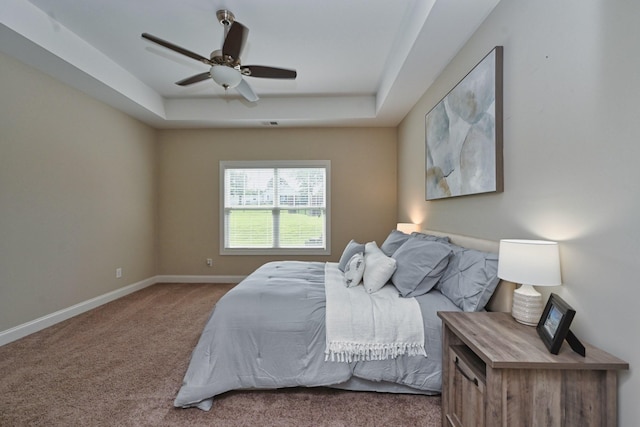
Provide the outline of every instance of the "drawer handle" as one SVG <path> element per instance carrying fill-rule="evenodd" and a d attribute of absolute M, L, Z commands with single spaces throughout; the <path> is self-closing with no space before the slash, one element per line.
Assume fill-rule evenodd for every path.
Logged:
<path fill-rule="evenodd" d="M 469 381 L 473 382 L 476 387 L 480 384 L 478 384 L 478 380 L 476 377 L 472 378 L 461 368 L 459 363 L 459 359 L 456 355 L 455 360 L 455 365 L 457 370 Z"/>

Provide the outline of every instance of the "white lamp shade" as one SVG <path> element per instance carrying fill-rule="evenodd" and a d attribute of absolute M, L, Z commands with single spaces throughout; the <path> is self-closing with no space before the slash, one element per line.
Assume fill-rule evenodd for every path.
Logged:
<path fill-rule="evenodd" d="M 210 73 L 213 80 L 220 85 L 226 88 L 234 88 L 239 85 L 242 80 L 242 76 L 240 72 L 233 68 L 222 65 L 217 65 L 211 67 Z"/>
<path fill-rule="evenodd" d="M 500 241 L 499 254 L 498 277 L 505 280 L 525 285 L 548 286 L 562 285 L 561 277 L 559 251 L 557 242 L 537 240 L 504 239 Z"/>
<path fill-rule="evenodd" d="M 419 231 L 419 226 L 418 224 L 408 223 L 397 223 L 397 227 L 396 228 L 397 230 L 407 234 L 411 234 L 411 233 Z"/>

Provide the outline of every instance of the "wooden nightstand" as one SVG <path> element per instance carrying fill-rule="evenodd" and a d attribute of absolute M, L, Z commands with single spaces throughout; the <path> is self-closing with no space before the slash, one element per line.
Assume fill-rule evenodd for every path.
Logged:
<path fill-rule="evenodd" d="M 439 312 L 443 325 L 442 426 L 617 426 L 617 370 L 629 369 L 628 363 L 584 342 L 587 356 L 582 357 L 572 351 L 568 344 L 564 343 L 558 355 L 550 354 L 536 332 L 536 328 L 519 324 L 507 313 L 493 313 Z"/>

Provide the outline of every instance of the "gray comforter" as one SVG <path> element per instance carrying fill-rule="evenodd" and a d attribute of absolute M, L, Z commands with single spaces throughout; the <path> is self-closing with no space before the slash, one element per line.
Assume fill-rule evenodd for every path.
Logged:
<path fill-rule="evenodd" d="M 423 315 L 427 356 L 404 356 L 388 360 L 345 363 L 325 361 L 325 310 L 324 263 L 285 261 L 266 263 L 230 291 L 216 304 L 194 351 L 181 388 L 173 404 L 178 407 L 196 406 L 209 411 L 214 396 L 235 389 L 268 389 L 301 386 L 329 386 L 348 389 L 390 391 L 403 391 L 431 394 L 441 391 L 441 324 L 436 311 L 460 311 L 453 303 L 436 290 L 417 298 Z"/>

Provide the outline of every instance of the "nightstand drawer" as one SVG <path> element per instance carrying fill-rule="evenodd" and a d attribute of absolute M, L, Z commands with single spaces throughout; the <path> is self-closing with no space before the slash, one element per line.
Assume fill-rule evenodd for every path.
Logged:
<path fill-rule="evenodd" d="M 446 414 L 446 418 L 450 426 L 484 426 L 484 417 L 486 378 L 486 367 L 483 361 L 476 356 L 469 348 L 463 345 L 455 345 L 450 347 L 448 367 L 450 373 L 448 386 L 449 398 L 451 412 Z"/>

